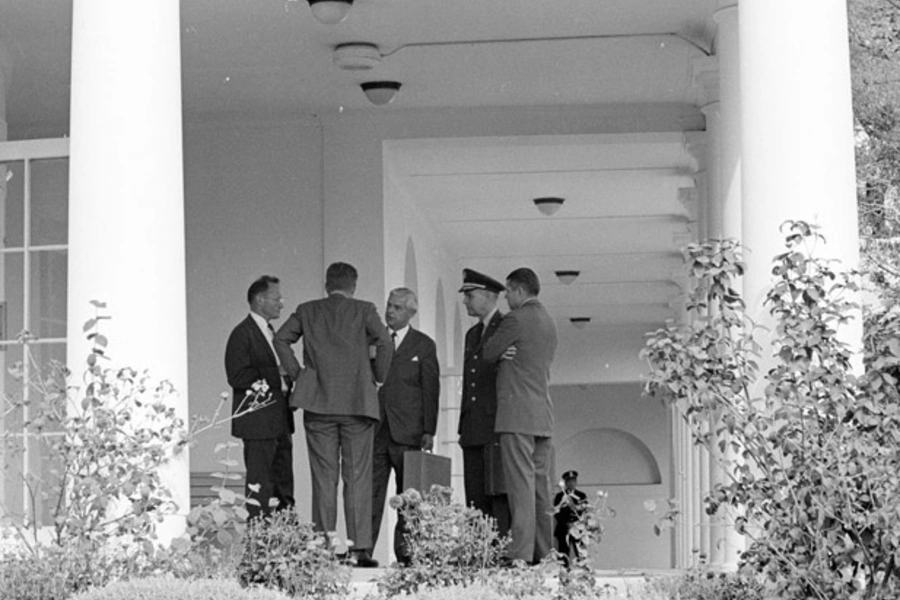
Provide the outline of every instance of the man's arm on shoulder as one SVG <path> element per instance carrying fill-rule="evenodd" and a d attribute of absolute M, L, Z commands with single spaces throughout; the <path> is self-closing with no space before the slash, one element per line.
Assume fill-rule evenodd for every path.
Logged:
<path fill-rule="evenodd" d="M 377 384 L 383 384 L 387 376 L 393 352 L 393 343 L 386 327 L 380 318 L 373 303 L 367 303 L 366 308 L 365 325 L 369 345 L 375 346 L 375 356 L 372 362 L 374 378 Z"/>
<path fill-rule="evenodd" d="M 519 337 L 519 322 L 515 312 L 511 312 L 505 315 L 496 330 L 487 341 L 482 348 L 482 357 L 488 362 L 495 362 L 501 359 L 506 351 L 518 341 Z"/>
<path fill-rule="evenodd" d="M 225 367 L 228 384 L 235 389 L 249 389 L 253 383 L 264 377 L 256 365 L 252 361 L 249 337 L 240 328 L 236 328 L 231 334 L 228 339 L 225 352 Z"/>
<path fill-rule="evenodd" d="M 298 341 L 303 334 L 302 323 L 295 313 L 292 313 L 284 323 L 279 328 L 275 335 L 273 344 L 280 360 L 281 364 L 293 381 L 296 381 L 301 369 L 300 364 L 290 346 Z"/>

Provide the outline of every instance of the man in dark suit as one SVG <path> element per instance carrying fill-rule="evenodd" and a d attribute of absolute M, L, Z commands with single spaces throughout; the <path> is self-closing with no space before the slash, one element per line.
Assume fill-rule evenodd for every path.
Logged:
<path fill-rule="evenodd" d="M 555 495 L 553 503 L 555 516 L 554 536 L 557 542 L 557 549 L 561 556 L 561 563 L 568 568 L 572 557 L 577 559 L 580 555 L 578 543 L 572 543 L 569 535 L 571 527 L 585 512 L 587 501 L 587 495 L 577 488 L 578 471 L 570 470 L 562 474 L 562 481 L 563 489 Z"/>
<path fill-rule="evenodd" d="M 498 363 L 485 361 L 481 352 L 483 344 L 494 334 L 503 317 L 497 307 L 498 295 L 505 288 L 503 284 L 488 276 L 470 269 L 464 269 L 462 286 L 459 291 L 464 294 L 463 302 L 470 316 L 480 320 L 466 332 L 465 340 L 462 393 L 458 431 L 459 437 L 458 442 L 463 452 L 464 483 L 466 503 L 495 518 L 501 535 L 507 535 L 509 528 L 509 507 L 506 494 L 493 489 L 489 490 L 487 484 L 489 461 L 494 458 L 493 452 L 499 452 L 499 438 L 494 429 L 497 406 L 496 382 Z M 498 479 L 502 478 L 502 472 L 490 474 Z"/>
<path fill-rule="evenodd" d="M 294 505 L 293 486 L 292 437 L 295 427 L 287 396 L 289 389 L 273 346 L 274 333 L 271 321 L 280 317 L 283 304 L 278 278 L 265 275 L 254 281 L 248 289 L 247 297 L 251 314 L 234 328 L 228 339 L 225 352 L 225 367 L 228 383 L 233 389 L 231 434 L 242 440 L 247 486 L 245 494 L 251 501 L 247 507 L 251 517 L 269 513 L 274 507 L 285 508 Z"/>
<path fill-rule="evenodd" d="M 555 323 L 538 299 L 540 284 L 536 274 L 529 268 L 519 268 L 510 273 L 506 281 L 507 300 L 511 312 L 506 315 L 495 333 L 483 347 L 483 356 L 486 361 L 500 362 L 497 380 L 498 403 L 495 427 L 500 436 L 502 463 L 511 512 L 511 543 L 507 551 L 507 560 L 535 563 L 543 559 L 552 549 L 552 526 L 550 494 L 550 464 L 552 453 L 553 408 L 549 393 L 550 369 L 557 345 L 557 331 Z"/>
<path fill-rule="evenodd" d="M 373 546 L 380 530 L 391 469 L 395 474 L 397 494 L 402 493 L 404 452 L 412 450 L 432 451 L 439 410 L 440 376 L 435 343 L 431 338 L 409 325 L 410 319 L 416 314 L 418 306 L 415 293 L 407 288 L 398 288 L 391 291 L 387 302 L 385 317 L 395 349 L 387 377 L 378 394 L 381 413 L 381 420 L 375 436 L 374 450 L 372 512 Z M 404 542 L 405 524 L 401 514 L 396 525 L 394 536 L 394 548 L 397 559 L 404 564 L 409 562 L 409 554 Z"/>
<path fill-rule="evenodd" d="M 326 272 L 326 298 L 302 303 L 279 329 L 275 338 L 275 347 L 291 378 L 296 382 L 302 367 L 290 347 L 302 337 L 304 365 L 313 382 L 311 387 L 296 385 L 290 404 L 303 409 L 312 483 L 312 518 L 317 531 L 330 532 L 336 530 L 338 475 L 343 481 L 345 518 L 348 539 L 352 541 L 357 567 L 375 567 L 378 563 L 371 558 L 372 540 L 372 466 L 374 429 L 380 417 L 376 386 L 385 380 L 393 351 L 391 340 L 374 304 L 353 298 L 358 277 L 356 269 L 347 263 L 330 264 Z M 370 362 L 370 346 L 374 346 L 374 359 Z"/>

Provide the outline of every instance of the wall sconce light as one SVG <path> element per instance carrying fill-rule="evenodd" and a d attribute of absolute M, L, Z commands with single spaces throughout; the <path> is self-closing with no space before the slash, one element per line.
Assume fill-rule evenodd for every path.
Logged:
<path fill-rule="evenodd" d="M 312 12 L 314 16 L 319 22 L 329 25 L 334 25 L 339 23 L 345 19 L 353 3 L 353 0 L 308 0 Z"/>
<path fill-rule="evenodd" d="M 565 201 L 564 198 L 558 197 L 540 197 L 533 200 L 535 205 L 542 214 L 549 216 L 556 213 Z"/>
<path fill-rule="evenodd" d="M 554 272 L 560 283 L 567 285 L 571 284 L 577 279 L 581 272 L 577 270 L 558 270 Z"/>
<path fill-rule="evenodd" d="M 361 88 L 370 102 L 377 106 L 382 106 L 388 104 L 393 100 L 401 86 L 401 83 L 394 81 L 375 81 L 371 82 L 365 82 L 361 84 Z"/>
<path fill-rule="evenodd" d="M 584 329 L 589 322 L 591 321 L 591 317 L 571 317 L 569 320 L 573 326 L 579 329 Z"/>

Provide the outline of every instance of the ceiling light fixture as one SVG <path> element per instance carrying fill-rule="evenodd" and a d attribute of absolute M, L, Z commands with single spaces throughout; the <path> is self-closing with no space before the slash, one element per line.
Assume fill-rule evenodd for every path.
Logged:
<path fill-rule="evenodd" d="M 571 284 L 577 279 L 581 272 L 577 270 L 558 270 L 554 272 L 560 283 L 567 285 Z"/>
<path fill-rule="evenodd" d="M 338 44 L 334 50 L 333 59 L 334 63 L 343 70 L 352 71 L 362 71 L 371 70 L 381 62 L 382 56 L 377 45 L 371 43 L 357 42 Z"/>
<path fill-rule="evenodd" d="M 371 103 L 377 106 L 382 106 L 388 104 L 393 100 L 401 86 L 401 82 L 391 81 L 373 81 L 361 83 L 361 87 L 366 96 Z"/>
<path fill-rule="evenodd" d="M 565 201 L 564 198 L 558 197 L 540 197 L 534 199 L 533 202 L 541 213 L 548 216 L 555 214 Z"/>
<path fill-rule="evenodd" d="M 591 317 L 571 317 L 569 320 L 573 326 L 579 329 L 585 328 L 587 324 L 591 321 Z"/>
<path fill-rule="evenodd" d="M 339 23 L 345 19 L 353 3 L 353 0 L 308 0 L 312 12 L 314 16 L 319 22 L 329 25 L 334 25 Z"/>

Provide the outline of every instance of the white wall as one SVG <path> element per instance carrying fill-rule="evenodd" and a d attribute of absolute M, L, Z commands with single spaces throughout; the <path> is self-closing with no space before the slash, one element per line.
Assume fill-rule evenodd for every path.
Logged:
<path fill-rule="evenodd" d="M 551 391 L 556 417 L 554 440 L 556 451 L 556 475 L 575 467 L 580 473 L 580 488 L 594 498 L 598 489 L 608 493 L 608 504 L 617 514 L 604 522 L 605 533 L 598 550 L 594 555 L 594 565 L 600 569 L 639 568 L 671 568 L 673 539 L 671 530 L 658 537 L 653 533 L 653 525 L 658 522 L 660 515 L 649 512 L 645 507 L 645 502 L 653 502 L 662 509 L 673 495 L 671 468 L 671 441 L 668 409 L 658 401 L 642 398 L 640 383 L 620 384 L 568 385 L 554 386 Z M 634 436 L 650 450 L 662 477 L 658 484 L 630 482 L 617 477 L 602 480 L 616 467 L 608 462 L 615 459 L 600 448 L 594 456 L 571 456 L 567 451 L 568 441 L 581 434 L 599 428 L 618 430 Z"/>
<path fill-rule="evenodd" d="M 252 281 L 263 273 L 279 276 L 286 306 L 282 319 L 300 302 L 322 295 L 323 285 L 320 129 L 316 119 L 286 121 L 237 121 L 230 119 L 185 124 L 185 203 L 187 276 L 189 380 L 190 409 L 193 415 L 211 416 L 220 401 L 220 392 L 229 391 L 224 372 L 224 346 L 231 329 L 248 314 L 246 291 Z M 228 426 L 207 434 L 192 454 L 192 471 L 205 471 L 219 468 L 212 450 L 213 444 L 230 439 Z M 306 460 L 297 460 L 298 486 L 302 491 L 306 465 Z M 295 436 L 295 446 L 303 446 L 302 436 Z M 223 409 L 230 412 L 230 401 Z"/>

